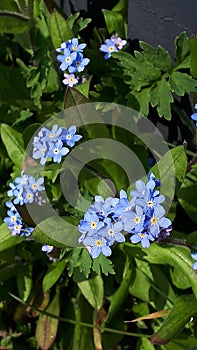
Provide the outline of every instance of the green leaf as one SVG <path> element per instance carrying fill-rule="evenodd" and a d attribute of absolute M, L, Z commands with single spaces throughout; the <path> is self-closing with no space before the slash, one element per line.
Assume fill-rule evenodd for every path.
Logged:
<path fill-rule="evenodd" d="M 44 277 L 43 282 L 43 292 L 45 293 L 55 284 L 62 274 L 65 268 L 67 263 L 66 260 L 62 260 L 57 262 L 49 266 L 49 268 Z"/>
<path fill-rule="evenodd" d="M 162 77 L 162 79 L 157 83 L 158 93 L 158 103 L 157 110 L 160 117 L 163 117 L 168 120 L 171 120 L 171 101 L 172 103 L 174 99 L 173 98 L 170 87 L 169 82 L 168 83 L 164 77 Z"/>
<path fill-rule="evenodd" d="M 187 277 L 184 275 L 182 273 L 179 269 L 175 267 L 175 268 L 170 269 L 170 275 L 173 283 L 177 288 L 181 289 L 185 289 L 190 288 L 190 283 Z"/>
<path fill-rule="evenodd" d="M 32 237 L 36 240 L 43 244 L 47 244 L 56 246 L 57 247 L 71 246 L 72 247 L 80 247 L 79 242 L 78 244 L 78 239 L 81 234 L 80 234 L 76 225 L 76 223 L 71 224 L 60 217 L 54 216 L 55 217 L 50 217 L 40 222 L 36 227 L 33 233 Z"/>
<path fill-rule="evenodd" d="M 73 38 L 73 33 L 68 24 L 67 20 L 66 20 L 55 10 L 54 10 L 51 15 L 50 18 L 50 32 L 53 45 L 55 49 L 59 47 L 60 47 L 61 43 Z"/>
<path fill-rule="evenodd" d="M 94 259 L 93 258 L 93 263 L 92 268 L 97 274 L 101 273 L 101 272 L 107 276 L 109 275 L 107 274 L 115 274 L 114 269 L 113 269 L 111 260 L 107 259 L 103 254 L 100 254 L 98 258 Z"/>
<path fill-rule="evenodd" d="M 28 30 L 30 22 L 30 18 L 23 15 L 17 12 L 6 11 L 0 10 L 0 32 L 3 33 L 22 33 Z"/>
<path fill-rule="evenodd" d="M 89 91 L 90 85 L 92 78 L 92 76 L 90 76 L 85 82 L 76 86 L 76 89 L 87 98 L 89 97 Z"/>
<path fill-rule="evenodd" d="M 190 71 L 192 76 L 196 79 L 197 79 L 197 59 L 196 61 L 197 53 L 197 37 L 192 37 L 188 39 L 189 46 L 191 57 L 191 67 Z"/>
<path fill-rule="evenodd" d="M 147 60 L 148 61 L 155 67 L 159 68 L 163 71 L 165 72 L 169 72 L 171 71 L 173 67 L 171 58 L 169 54 L 165 49 L 160 46 L 159 46 L 156 48 L 155 48 L 148 44 L 142 41 L 140 41 L 140 46 L 143 50 L 143 52 Z"/>
<path fill-rule="evenodd" d="M 79 282 L 78 281 L 78 286 L 81 292 L 86 299 L 89 303 L 94 309 L 99 310 L 101 307 L 103 303 L 104 292 L 103 285 L 103 281 L 100 275 L 96 275 L 95 277 Z"/>
<path fill-rule="evenodd" d="M 35 334 L 36 340 L 39 346 L 42 350 L 48 350 L 54 342 L 56 337 L 58 328 L 59 320 L 55 318 L 52 318 L 44 314 L 40 314 L 37 324 L 36 328 L 36 332 Z M 55 296 L 45 311 L 52 314 L 56 316 L 59 316 L 60 312 L 60 305 L 59 294 L 60 293 L 56 292 Z"/>
<path fill-rule="evenodd" d="M 110 320 L 117 312 L 127 296 L 129 291 L 129 288 L 131 281 L 133 271 L 132 266 L 129 260 L 128 258 L 125 264 L 125 267 L 123 275 L 123 278 L 119 287 L 113 295 L 112 298 L 108 312 L 107 318 L 107 322 L 111 321 Z"/>
<path fill-rule="evenodd" d="M 119 13 L 114 11 L 110 11 L 105 9 L 102 10 L 104 16 L 106 25 L 109 35 L 111 35 L 115 33 L 119 33 L 118 34 L 122 39 L 125 38 L 125 29 L 124 20 L 123 16 Z"/>
<path fill-rule="evenodd" d="M 183 273 L 190 283 L 191 286 L 195 295 L 197 296 L 197 273 L 194 271 L 192 271 L 192 264 L 193 262 L 190 255 L 191 254 L 190 250 L 186 247 L 178 246 L 160 246 L 157 244 L 153 243 L 148 250 L 143 250 L 143 252 L 148 255 L 144 257 L 146 261 L 147 259 L 150 263 L 157 264 L 166 264 L 166 263 L 176 267 L 177 268 Z"/>
<path fill-rule="evenodd" d="M 6 124 L 2 124 L 1 127 L 1 134 L 2 140 L 6 148 L 8 154 L 11 159 L 15 165 L 19 168 L 21 168 L 21 166 L 24 160 L 26 153 L 25 155 L 24 142 L 22 136 L 19 132 L 15 130 L 8 125 Z"/>
<path fill-rule="evenodd" d="M 193 221 L 197 223 L 197 200 L 196 202 L 197 194 L 197 169 L 192 169 L 187 175 L 182 184 L 177 194 L 179 202 L 186 212 L 187 214 Z"/>
<path fill-rule="evenodd" d="M 24 241 L 25 237 L 22 237 L 12 236 L 10 231 L 6 223 L 2 223 L 4 224 L 0 225 L 0 252 L 5 250 L 20 243 Z"/>
<path fill-rule="evenodd" d="M 0 10 L 6 10 L 15 12 L 19 12 L 19 8 L 17 2 L 14 0 L 8 0 L 10 1 L 5 0 L 1 0 L 0 5 Z"/>
<path fill-rule="evenodd" d="M 175 54 L 177 62 L 178 66 L 179 65 L 186 60 L 189 55 L 190 55 L 189 50 L 188 39 L 186 33 L 187 32 L 182 32 L 179 37 L 178 35 L 175 40 L 176 49 Z"/>
<path fill-rule="evenodd" d="M 79 259 L 79 266 L 80 272 L 82 272 L 87 279 L 88 277 L 91 269 L 92 263 L 92 258 L 91 258 L 89 253 L 87 249 L 82 249 L 82 251 L 81 255 Z"/>
<path fill-rule="evenodd" d="M 151 343 L 154 344 L 165 344 L 167 343 L 176 336 L 189 321 L 191 317 L 195 315 L 197 311 L 197 301 L 195 296 L 191 295 L 185 295 L 178 297 L 176 301 L 172 310 L 160 328 L 151 338 Z"/>
<path fill-rule="evenodd" d="M 172 91 L 176 93 L 176 94 L 180 96 L 184 96 L 186 94 L 184 93 L 197 92 L 197 81 L 191 78 L 188 74 L 179 72 L 173 72 L 170 76 L 170 83 Z"/>
<path fill-rule="evenodd" d="M 31 291 L 33 283 L 32 276 L 32 266 L 30 265 L 25 265 L 27 266 L 23 266 L 19 271 L 17 275 L 17 285 L 19 292 L 20 298 L 25 301 L 27 301 Z"/>
<path fill-rule="evenodd" d="M 150 88 L 144 88 L 140 91 L 133 91 L 128 94 L 128 100 L 127 105 L 135 110 L 139 111 L 142 115 L 147 116 L 149 112 L 150 93 Z"/>
<path fill-rule="evenodd" d="M 34 114 L 28 109 L 26 110 L 21 110 L 20 113 L 20 117 L 11 125 L 14 126 L 20 124 L 22 122 L 23 122 L 32 116 Z"/>
<path fill-rule="evenodd" d="M 18 105 L 23 107 L 26 106 L 26 100 L 30 98 L 29 92 L 26 86 L 26 84 L 25 80 L 22 75 L 19 68 L 0 64 L 0 82 L 1 80 L 0 89 L 0 101 L 3 103 L 7 103 L 10 105 Z"/>

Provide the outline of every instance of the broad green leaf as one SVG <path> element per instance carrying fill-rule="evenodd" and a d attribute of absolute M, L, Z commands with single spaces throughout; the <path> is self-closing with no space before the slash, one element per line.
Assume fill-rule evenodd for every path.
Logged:
<path fill-rule="evenodd" d="M 49 317 L 49 316 L 42 314 L 40 314 L 37 324 L 36 329 L 35 337 L 38 344 L 41 349 L 42 350 L 47 350 L 51 347 L 55 340 L 57 333 L 59 321 L 58 319 Z M 56 292 L 56 293 L 53 299 L 47 308 L 46 311 L 56 316 L 59 316 L 60 312 L 60 307 L 59 292 Z"/>
<path fill-rule="evenodd" d="M 188 173 L 177 194 L 179 202 L 186 212 L 189 217 L 195 222 L 197 223 L 197 199 L 196 201 L 197 195 L 197 169 L 193 169 Z"/>
<path fill-rule="evenodd" d="M 170 76 L 170 85 L 173 92 L 180 96 L 184 96 L 186 94 L 184 93 L 197 92 L 197 81 L 191 78 L 188 74 L 179 72 L 173 72 Z"/>
<path fill-rule="evenodd" d="M 177 64 L 180 65 L 189 55 L 189 50 L 188 39 L 186 33 L 187 32 L 182 32 L 179 37 L 178 35 L 175 40 L 176 50 L 175 54 L 176 56 Z"/>
<path fill-rule="evenodd" d="M 142 90 L 140 91 L 131 91 L 128 95 L 128 100 L 127 105 L 135 110 L 139 111 L 142 115 L 147 116 L 149 112 L 150 93 L 150 88 L 142 88 Z"/>
<path fill-rule="evenodd" d="M 152 334 L 151 340 L 152 344 L 166 344 L 172 339 L 180 332 L 190 319 L 190 318 L 196 314 L 197 310 L 197 301 L 195 296 L 191 295 L 183 295 L 179 297 L 178 297 L 171 312 L 169 314 L 160 328 L 153 336 Z"/>
<path fill-rule="evenodd" d="M 190 282 L 186 276 L 187 275 L 183 275 L 181 271 L 177 268 L 175 267 L 170 269 L 170 275 L 173 283 L 177 288 L 181 289 L 185 289 L 190 288 Z"/>
<path fill-rule="evenodd" d="M 65 268 L 67 263 L 66 260 L 62 260 L 57 262 L 49 266 L 48 270 L 45 275 L 43 281 L 43 292 L 45 293 L 55 284 L 62 274 Z"/>
<path fill-rule="evenodd" d="M 8 228 L 7 224 L 3 223 L 4 224 L 0 225 L 0 252 L 5 250 L 20 243 L 24 241 L 25 237 L 12 236 L 10 230 Z"/>
<path fill-rule="evenodd" d="M 122 39 L 125 38 L 125 29 L 124 20 L 123 16 L 119 13 L 114 11 L 110 11 L 106 9 L 103 9 L 102 11 L 104 16 L 107 29 L 109 34 L 111 35 L 115 33 L 119 33 L 118 34 Z"/>
<path fill-rule="evenodd" d="M 189 46 L 191 57 L 191 66 L 190 71 L 192 76 L 196 79 L 197 79 L 197 59 L 196 61 L 197 53 L 197 37 L 192 37 L 188 39 Z"/>
<path fill-rule="evenodd" d="M 0 10 L 0 32 L 3 33 L 22 33 L 28 30 L 30 22 L 30 18 L 21 14 L 17 12 L 6 11 Z"/>
<path fill-rule="evenodd" d="M 27 301 L 31 291 L 33 283 L 32 276 L 32 266 L 30 265 L 25 265 L 27 266 L 23 266 L 19 271 L 17 275 L 17 285 L 19 292 L 20 298 L 25 301 Z"/>
<path fill-rule="evenodd" d="M 89 303 L 94 309 L 99 310 L 101 307 L 103 303 L 104 291 L 103 285 L 103 281 L 101 275 L 96 275 L 95 277 L 79 282 L 78 281 L 78 286 L 81 292 L 86 299 Z"/>
<path fill-rule="evenodd" d="M 17 2 L 18 1 L 12 0 L 8 0 L 10 1 L 5 0 L 1 0 L 0 5 L 0 10 L 6 10 L 16 12 L 20 12 L 19 9 Z"/>
<path fill-rule="evenodd" d="M 32 237 L 36 240 L 43 244 L 47 244 L 56 246 L 57 247 L 62 247 L 67 246 L 76 247 L 80 246 L 78 242 L 78 239 L 81 234 L 79 232 L 77 227 L 77 223 L 70 224 L 70 223 L 64 220 L 60 217 L 54 216 L 55 217 L 50 217 L 40 222 L 36 227 L 33 233 Z"/>
<path fill-rule="evenodd" d="M 192 265 L 193 261 L 191 258 L 190 254 L 191 254 L 190 250 L 186 247 L 169 245 L 163 246 L 154 243 L 152 243 L 149 249 L 143 249 L 144 255 L 145 253 L 144 259 L 149 261 L 150 263 L 157 264 L 168 264 L 177 268 L 183 273 L 190 283 L 194 293 L 197 297 L 197 273 L 194 271 L 192 271 Z"/>
<path fill-rule="evenodd" d="M 129 291 L 129 285 L 130 287 L 133 272 L 132 265 L 129 259 L 128 258 L 125 265 L 125 269 L 123 274 L 123 278 L 119 287 L 113 295 L 112 298 L 108 311 L 107 322 L 111 321 L 110 320 L 117 312 L 127 296 Z"/>
<path fill-rule="evenodd" d="M 154 66 L 161 69 L 161 70 L 165 72 L 169 72 L 171 71 L 173 67 L 171 58 L 169 54 L 165 49 L 160 46 L 159 46 L 156 48 L 155 48 L 148 44 L 142 41 L 140 41 L 140 46 L 143 50 L 143 52 L 147 60 Z"/>
<path fill-rule="evenodd" d="M 50 20 L 50 32 L 53 45 L 55 49 L 59 47 L 60 47 L 61 43 L 73 38 L 73 33 L 68 24 L 66 20 L 55 10 L 54 10 L 51 15 Z"/>
<path fill-rule="evenodd" d="M 19 168 L 21 168 L 21 166 L 24 160 L 26 153 L 25 155 L 24 143 L 22 135 L 17 131 L 12 128 L 8 125 L 6 124 L 2 124 L 1 127 L 1 134 L 2 140 L 6 148 L 8 154 L 11 159 L 15 165 Z"/>
<path fill-rule="evenodd" d="M 123 18 L 126 18 L 128 14 L 128 0 L 119 0 L 119 2 L 113 7 L 112 11 L 114 12 L 114 11 L 122 14 Z"/>
<path fill-rule="evenodd" d="M 178 188 L 183 181 L 186 173 L 187 165 L 187 159 L 184 147 L 182 146 L 178 146 L 170 150 L 161 158 L 157 164 L 152 167 L 151 170 L 155 175 L 156 177 L 160 178 L 162 182 L 161 191 L 164 195 L 172 200 L 173 200 L 174 197 L 175 185 L 177 190 Z"/>
<path fill-rule="evenodd" d="M 151 344 L 149 339 L 148 339 L 144 337 L 143 336 L 140 340 L 140 350 L 155 350 L 155 349 L 154 345 Z"/>
<path fill-rule="evenodd" d="M 164 77 L 162 77 L 162 79 L 157 83 L 158 93 L 158 103 L 157 110 L 160 117 L 164 117 L 165 119 L 170 120 L 171 118 L 171 101 L 172 103 L 174 99 L 173 98 L 170 87 L 169 82 L 168 83 Z"/>

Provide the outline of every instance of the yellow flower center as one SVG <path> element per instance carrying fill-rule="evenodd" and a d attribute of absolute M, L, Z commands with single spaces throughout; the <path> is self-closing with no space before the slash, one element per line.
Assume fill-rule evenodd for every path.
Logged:
<path fill-rule="evenodd" d="M 72 50 L 75 51 L 76 51 L 78 47 L 76 46 L 72 46 Z"/>
<path fill-rule="evenodd" d="M 41 151 L 42 155 L 46 154 L 45 153 L 45 149 L 43 147 Z"/>
<path fill-rule="evenodd" d="M 90 225 L 91 229 L 95 229 L 97 225 L 97 223 L 96 222 L 92 222 Z"/>
<path fill-rule="evenodd" d="M 114 47 L 112 46 L 109 47 L 109 52 L 110 52 L 114 51 Z"/>
<path fill-rule="evenodd" d="M 100 247 L 100 246 L 104 245 L 103 244 L 101 240 L 96 240 L 95 245 L 96 243 L 96 246 Z"/>
<path fill-rule="evenodd" d="M 136 224 L 140 223 L 141 219 L 140 217 L 136 216 L 134 219 L 134 221 Z"/>
<path fill-rule="evenodd" d="M 74 82 L 74 78 L 71 77 L 69 80 L 72 84 Z"/>
<path fill-rule="evenodd" d="M 157 224 L 158 220 L 156 217 L 152 217 L 151 220 L 151 224 L 153 225 Z"/>
<path fill-rule="evenodd" d="M 138 235 L 142 238 L 146 236 L 146 234 L 145 233 L 141 233 Z"/>
<path fill-rule="evenodd" d="M 12 216 L 11 219 L 12 222 L 16 221 L 16 216 Z"/>
<path fill-rule="evenodd" d="M 66 57 L 66 61 L 65 59 L 66 63 L 68 63 L 72 60 L 71 59 L 70 57 Z"/>
<path fill-rule="evenodd" d="M 52 138 L 56 135 L 54 133 L 50 133 L 49 136 L 49 138 Z"/>
<path fill-rule="evenodd" d="M 154 204 L 152 200 L 151 200 L 147 202 L 147 206 L 152 208 Z"/>

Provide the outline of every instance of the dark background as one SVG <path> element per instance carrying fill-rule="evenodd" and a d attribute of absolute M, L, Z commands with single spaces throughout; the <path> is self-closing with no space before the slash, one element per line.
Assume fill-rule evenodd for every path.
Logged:
<path fill-rule="evenodd" d="M 160 45 L 169 51 L 172 57 L 174 56 L 174 38 L 183 31 L 186 31 L 189 37 L 190 36 L 197 33 L 197 0 L 128 0 L 128 37 L 132 40 L 136 39 L 145 41 L 154 46 Z M 114 5 L 119 1 L 116 0 L 56 0 L 56 2 L 64 11 L 67 15 L 81 10 L 82 14 L 88 14 L 93 20 L 93 25 L 95 26 L 102 27 L 104 20 L 101 10 L 103 8 L 108 9 L 112 9 Z"/>

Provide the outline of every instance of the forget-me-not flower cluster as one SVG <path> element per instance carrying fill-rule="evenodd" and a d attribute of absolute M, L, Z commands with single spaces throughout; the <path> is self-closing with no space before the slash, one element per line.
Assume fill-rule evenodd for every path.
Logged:
<path fill-rule="evenodd" d="M 86 47 L 86 43 L 79 44 L 78 40 L 77 38 L 73 38 L 61 44 L 60 48 L 56 49 L 56 51 L 60 54 L 58 55 L 57 56 L 57 60 L 61 63 L 60 66 L 60 70 L 61 70 L 65 73 L 63 83 L 71 87 L 76 84 L 78 83 L 79 78 L 75 77 L 74 73 L 80 73 L 83 71 L 90 61 L 90 59 L 88 58 L 84 58 L 83 53 L 84 48 Z M 64 72 L 67 71 L 66 73 Z"/>
<path fill-rule="evenodd" d="M 116 52 L 121 49 L 123 48 L 123 47 L 127 42 L 126 40 L 122 40 L 118 35 L 119 34 L 114 34 L 116 35 L 111 36 L 111 38 L 105 40 L 105 44 L 102 44 L 100 47 L 100 51 L 104 52 L 105 54 L 104 59 L 108 60 L 111 56 L 111 53 Z"/>
<path fill-rule="evenodd" d="M 11 201 L 9 201 L 4 204 L 8 207 L 7 213 L 7 217 L 5 217 L 3 221 L 8 225 L 9 230 L 10 230 L 12 235 L 15 236 L 17 235 L 20 236 L 20 237 L 26 235 L 24 236 L 29 237 L 33 231 L 35 229 L 31 227 L 25 227 L 25 225 L 23 223 L 19 213 L 14 205 Z"/>
<path fill-rule="evenodd" d="M 64 127 L 60 127 L 60 129 L 56 123 L 51 130 L 45 127 L 42 127 L 37 136 L 35 136 L 32 143 L 33 145 L 33 152 L 32 157 L 36 160 L 40 160 L 40 164 L 43 165 L 46 163 L 50 157 L 54 163 L 61 163 L 62 157 L 69 153 L 69 147 L 73 147 L 83 136 L 76 134 L 76 126 L 71 126 L 68 130 Z M 67 148 L 63 145 L 66 144 Z"/>
<path fill-rule="evenodd" d="M 14 182 L 9 184 L 10 188 L 7 193 L 9 197 L 13 197 L 13 204 L 17 204 L 22 205 L 35 202 L 40 205 L 43 205 L 42 192 L 45 188 L 43 184 L 44 184 L 44 179 L 43 177 L 39 177 L 37 181 L 33 176 L 25 174 L 23 170 L 20 177 L 16 177 L 14 181 L 12 181 Z"/>
<path fill-rule="evenodd" d="M 166 212 L 161 204 L 166 199 L 158 190 L 160 183 L 155 177 L 153 173 L 150 173 L 146 184 L 141 180 L 136 181 L 136 189 L 130 192 L 131 199 L 128 199 L 127 193 L 121 189 L 119 198 L 114 198 L 110 197 L 104 200 L 101 196 L 96 196 L 94 202 L 86 213 L 78 226 L 79 231 L 83 234 L 79 237 L 79 242 L 85 245 L 93 258 L 97 258 L 101 252 L 104 256 L 110 256 L 112 252 L 111 247 L 115 242 L 120 243 L 125 242 L 125 235 L 128 234 L 132 243 L 137 243 L 141 242 L 142 248 L 148 248 L 151 242 L 160 240 L 169 235 L 172 228 L 170 220 L 164 216 Z"/>

